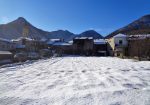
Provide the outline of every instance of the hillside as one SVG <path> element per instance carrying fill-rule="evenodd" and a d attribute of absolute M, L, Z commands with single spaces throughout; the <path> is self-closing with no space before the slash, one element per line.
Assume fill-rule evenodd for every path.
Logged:
<path fill-rule="evenodd" d="M 89 30 L 87 31 L 86 31 L 78 35 L 80 37 L 93 37 L 95 39 L 100 39 L 104 37 L 97 32 L 93 30 Z"/>
<path fill-rule="evenodd" d="M 106 37 L 107 38 L 111 37 L 119 33 L 121 33 L 129 35 L 142 34 L 146 34 L 150 33 L 150 15 L 146 15 L 133 22 L 124 27 L 117 30 L 113 32 Z"/>
<path fill-rule="evenodd" d="M 68 31 L 65 31 L 61 30 L 49 32 L 45 31 L 42 30 L 37 28 L 31 24 L 25 19 L 23 17 L 19 17 L 19 18 L 9 23 L 0 25 L 0 38 L 9 39 L 15 39 L 21 37 L 22 37 L 23 30 L 24 26 L 27 26 L 29 30 L 29 37 L 38 39 L 45 38 L 62 38 L 66 40 L 69 40 L 73 38 L 74 34 Z"/>
<path fill-rule="evenodd" d="M 32 25 L 25 19 L 21 17 L 18 18 L 18 19 L 11 22 L 7 24 L 4 24 L 0 25 L 0 38 L 11 39 L 15 39 L 19 37 L 22 37 L 23 29 L 23 28 L 25 25 L 28 26 L 29 30 L 29 37 L 32 37 L 40 39 L 41 38 L 45 37 L 45 36 L 48 32 L 42 30 L 37 28 Z"/>
<path fill-rule="evenodd" d="M 15 39 L 21 37 L 22 37 L 23 31 L 24 26 L 27 26 L 29 30 L 29 37 L 37 39 L 45 38 L 50 39 L 55 38 L 53 39 L 61 38 L 59 39 L 64 39 L 65 41 L 69 41 L 73 39 L 73 38 L 77 36 L 82 37 L 94 37 L 94 39 L 101 38 L 103 38 L 100 34 L 93 30 L 89 30 L 84 32 L 80 34 L 75 35 L 75 34 L 70 32 L 66 30 L 62 30 L 52 31 L 50 32 L 39 29 L 34 26 L 25 19 L 23 17 L 19 17 L 19 18 L 9 23 L 0 25 L 0 38 L 8 39 L 12 40 L 10 39 Z"/>
<path fill-rule="evenodd" d="M 66 30 L 56 30 L 58 31 L 53 31 L 48 33 L 46 36 L 47 38 L 58 39 L 64 39 L 66 41 L 72 40 L 75 36 L 76 35 Z"/>

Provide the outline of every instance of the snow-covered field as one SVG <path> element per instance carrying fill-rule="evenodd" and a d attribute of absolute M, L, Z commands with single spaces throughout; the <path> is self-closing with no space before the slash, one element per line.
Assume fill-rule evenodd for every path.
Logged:
<path fill-rule="evenodd" d="M 57 57 L 59 58 L 54 58 L 46 60 L 42 60 L 35 62 L 31 64 L 27 64 L 3 68 L 0 69 L 0 105 L 150 105 L 150 62 L 146 61 L 137 62 L 133 60 L 122 59 L 109 57 Z"/>

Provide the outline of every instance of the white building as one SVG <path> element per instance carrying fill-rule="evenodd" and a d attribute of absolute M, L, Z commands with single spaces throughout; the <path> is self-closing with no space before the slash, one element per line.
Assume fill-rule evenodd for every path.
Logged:
<path fill-rule="evenodd" d="M 114 38 L 115 47 L 120 47 L 118 46 L 123 47 L 127 47 L 128 44 L 127 35 L 122 34 L 118 34 L 112 38 Z"/>
<path fill-rule="evenodd" d="M 118 34 L 114 36 L 108 39 L 107 40 L 108 44 L 109 43 L 108 51 L 110 52 L 110 55 L 121 56 L 123 56 L 125 54 L 125 50 L 128 45 L 128 39 L 127 35 L 122 34 Z"/>

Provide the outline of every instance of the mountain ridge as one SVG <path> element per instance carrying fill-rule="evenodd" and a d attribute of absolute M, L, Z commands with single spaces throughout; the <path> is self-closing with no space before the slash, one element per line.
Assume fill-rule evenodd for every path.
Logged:
<path fill-rule="evenodd" d="M 127 25 L 111 33 L 104 38 L 109 38 L 114 36 L 115 35 L 120 33 L 129 35 L 142 34 L 149 34 L 150 32 L 150 15 L 149 14 L 144 16 L 143 16 Z"/>
<path fill-rule="evenodd" d="M 23 29 L 23 28 L 26 24 L 29 28 L 29 37 L 37 39 L 45 38 L 49 39 L 56 38 L 64 39 L 65 41 L 69 41 L 73 39 L 73 38 L 78 36 L 79 37 L 93 37 L 95 39 L 100 38 L 104 38 L 101 34 L 100 34 L 94 30 L 88 30 L 83 32 L 79 34 L 75 34 L 67 30 L 60 30 L 54 31 L 48 32 L 50 31 L 45 31 L 34 26 L 30 23 L 24 18 L 22 17 L 20 17 L 15 20 L 6 24 L 1 24 L 0 27 L 0 38 L 9 39 L 16 39 L 20 37 L 22 37 Z M 115 35 L 120 33 L 129 35 L 140 34 L 149 34 L 150 32 L 150 15 L 145 15 L 138 19 L 123 27 L 111 33 L 105 37 L 105 38 L 109 38 L 114 36 Z"/>
<path fill-rule="evenodd" d="M 88 30 L 79 34 L 75 34 L 67 30 L 59 30 L 48 32 L 50 31 L 45 31 L 34 26 L 24 18 L 22 17 L 18 17 L 17 19 L 13 21 L 6 24 L 1 24 L 0 27 L 0 38 L 9 39 L 9 40 L 14 39 L 18 39 L 16 38 L 22 37 L 23 31 L 23 27 L 26 26 L 28 27 L 29 31 L 29 35 L 28 37 L 39 39 L 44 38 L 50 39 L 55 38 L 64 39 L 65 41 L 69 41 L 73 39 L 74 37 L 79 36 L 92 36 L 91 33 L 93 33 L 93 37 L 101 38 L 103 37 L 100 34 L 93 30 Z M 99 34 L 99 37 L 98 36 Z"/>
<path fill-rule="evenodd" d="M 95 39 L 103 39 L 104 37 L 100 34 L 94 30 L 89 30 L 85 31 L 78 35 L 77 37 L 93 37 Z"/>

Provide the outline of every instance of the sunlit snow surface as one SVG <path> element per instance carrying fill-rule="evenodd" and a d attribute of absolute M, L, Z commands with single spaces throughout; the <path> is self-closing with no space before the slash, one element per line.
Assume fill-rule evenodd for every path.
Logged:
<path fill-rule="evenodd" d="M 139 62 L 132 60 L 122 59 L 110 57 L 69 57 L 62 57 L 54 58 L 46 60 L 41 60 L 37 62 L 20 65 L 16 65 L 9 67 L 4 68 L 0 68 L 0 105 L 150 105 L 150 61 L 143 61 Z"/>

